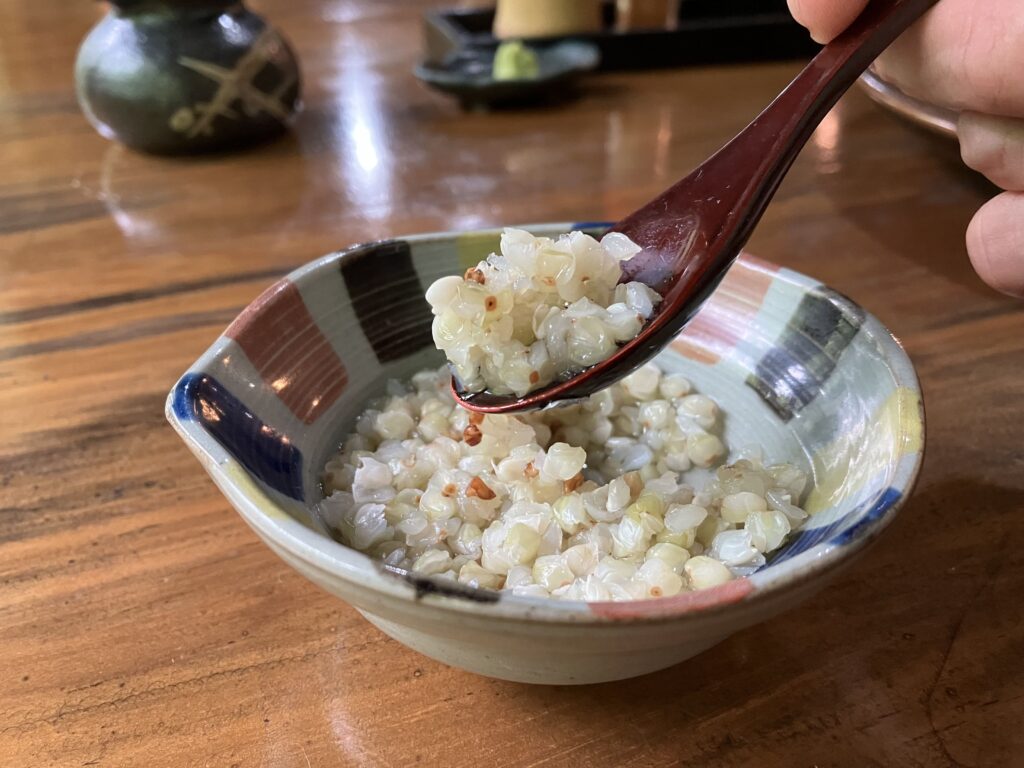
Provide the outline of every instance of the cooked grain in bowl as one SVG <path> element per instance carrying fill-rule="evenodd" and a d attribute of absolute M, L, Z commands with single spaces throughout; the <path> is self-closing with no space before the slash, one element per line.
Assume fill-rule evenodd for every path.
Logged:
<path fill-rule="evenodd" d="M 648 365 L 582 404 L 515 416 L 474 414 L 457 405 L 450 392 L 448 368 L 421 371 L 409 383 L 389 382 L 387 395 L 374 403 L 359 417 L 354 431 L 324 469 L 322 515 L 348 545 L 400 568 L 518 594 L 581 600 L 628 600 L 667 596 L 718 585 L 756 570 L 808 516 L 799 506 L 809 478 L 793 464 L 764 466 L 754 454 L 726 465 L 727 449 L 721 438 L 721 414 L 713 398 L 695 392 L 687 378 Z"/>
<path fill-rule="evenodd" d="M 619 232 L 607 234 L 599 241 L 578 230 L 554 239 L 534 236 L 525 230 L 505 229 L 501 237 L 500 251 L 468 270 L 463 277 L 445 276 L 432 284 L 425 295 L 435 314 L 432 327 L 435 346 L 446 354 L 463 391 L 523 395 L 566 374 L 577 373 L 608 358 L 618 346 L 636 337 L 660 300 L 659 294 L 640 282 L 620 283 L 621 263 L 642 249 Z"/>

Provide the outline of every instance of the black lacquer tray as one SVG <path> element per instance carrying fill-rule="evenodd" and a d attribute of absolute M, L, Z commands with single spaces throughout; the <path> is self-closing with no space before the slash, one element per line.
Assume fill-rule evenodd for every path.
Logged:
<path fill-rule="evenodd" d="M 587 40 L 598 46 L 601 56 L 600 69 L 607 71 L 808 58 L 820 48 L 810 38 L 806 30 L 794 21 L 788 11 L 786 0 L 680 0 L 678 27 L 668 30 L 617 31 L 614 27 L 614 2 L 604 3 L 605 29 L 598 33 L 574 35 L 573 39 Z M 439 64 L 452 53 L 476 50 L 491 52 L 500 43 L 491 33 L 494 17 L 494 9 L 442 10 L 427 13 L 423 19 L 427 63 Z M 530 38 L 530 45 L 543 46 L 566 38 Z"/>

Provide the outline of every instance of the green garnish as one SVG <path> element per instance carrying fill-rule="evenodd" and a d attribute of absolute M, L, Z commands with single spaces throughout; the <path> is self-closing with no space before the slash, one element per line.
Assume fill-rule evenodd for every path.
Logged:
<path fill-rule="evenodd" d="M 510 41 L 501 44 L 496 51 L 493 66 L 493 76 L 495 80 L 513 80 L 532 79 L 538 77 L 540 68 L 537 54 L 519 41 Z"/>

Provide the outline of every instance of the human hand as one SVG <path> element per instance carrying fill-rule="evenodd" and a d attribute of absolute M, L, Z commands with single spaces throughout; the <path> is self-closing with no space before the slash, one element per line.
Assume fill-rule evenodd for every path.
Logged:
<path fill-rule="evenodd" d="M 980 208 L 967 230 L 967 248 L 976 271 L 991 287 L 1024 298 L 1024 16 L 1020 0 L 943 0 L 887 50 L 875 64 L 879 75 L 908 94 L 959 111 L 958 133 L 963 161 L 1006 191 Z M 866 6 L 869 0 L 788 0 L 791 11 L 798 22 L 809 28 L 815 40 L 826 43 L 848 26 Z"/>

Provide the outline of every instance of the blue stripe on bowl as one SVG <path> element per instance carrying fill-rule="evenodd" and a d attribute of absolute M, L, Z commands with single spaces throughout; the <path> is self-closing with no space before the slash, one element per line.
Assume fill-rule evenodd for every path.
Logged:
<path fill-rule="evenodd" d="M 205 373 L 192 372 L 185 374 L 175 387 L 173 402 L 174 413 L 182 421 L 197 421 L 221 445 L 232 454 L 247 471 L 273 489 L 296 500 L 303 500 L 302 473 L 302 454 L 289 438 L 263 421 L 213 377 Z"/>
<path fill-rule="evenodd" d="M 862 531 L 868 528 L 879 519 L 900 500 L 902 494 L 890 486 L 880 495 L 875 503 L 867 513 L 859 520 L 840 532 L 830 542 L 834 544 L 843 545 L 853 541 L 860 537 Z M 848 514 L 845 519 L 850 519 Z"/>
<path fill-rule="evenodd" d="M 588 221 L 584 222 L 577 222 L 572 224 L 571 231 L 583 231 L 593 235 L 597 232 L 603 233 L 606 230 L 612 226 L 613 222 L 601 221 Z"/>
<path fill-rule="evenodd" d="M 796 556 L 819 544 L 827 541 L 836 545 L 844 545 L 858 538 L 862 530 L 869 527 L 883 516 L 901 497 L 901 493 L 890 486 L 874 498 L 869 509 L 865 512 L 860 508 L 855 509 L 826 526 L 801 531 L 769 559 L 769 564 L 776 564 Z"/>

